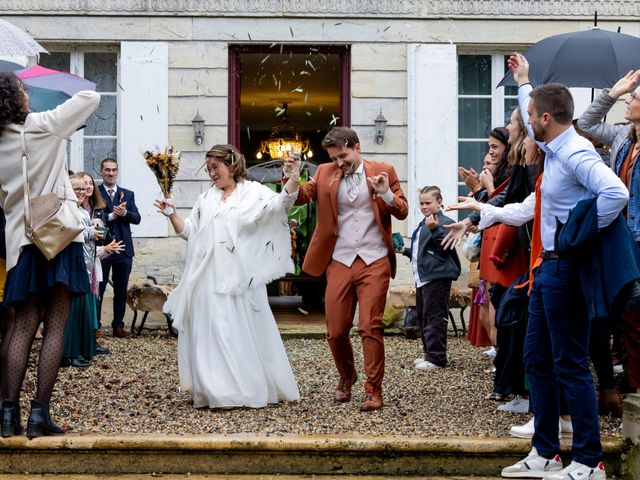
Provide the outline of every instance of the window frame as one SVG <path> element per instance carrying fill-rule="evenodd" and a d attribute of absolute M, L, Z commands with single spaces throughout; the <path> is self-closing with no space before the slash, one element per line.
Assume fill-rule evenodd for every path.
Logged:
<path fill-rule="evenodd" d="M 484 51 L 486 50 L 478 50 L 474 51 L 458 51 L 458 59 L 463 56 L 491 56 L 491 82 L 492 88 L 490 94 L 457 94 L 458 109 L 460 104 L 460 99 L 487 98 L 491 98 L 491 118 L 490 127 L 491 129 L 501 126 L 506 126 L 505 122 L 505 101 L 513 99 L 517 99 L 517 95 L 506 95 L 504 87 L 495 87 L 504 76 L 503 72 L 505 57 L 512 53 L 508 51 L 498 50 Z M 462 137 L 458 136 L 457 142 L 458 146 L 462 143 L 471 143 L 486 142 L 487 138 L 480 138 Z M 465 186 L 464 182 L 459 180 L 458 185 L 459 193 L 461 187 Z M 458 132 L 461 120 L 458 118 Z M 460 164 L 460 158 L 458 158 L 458 167 Z"/>
<path fill-rule="evenodd" d="M 69 169 L 76 171 L 85 171 L 84 146 L 84 139 L 111 139 L 116 141 L 116 151 L 119 151 L 119 136 L 121 117 L 118 113 L 120 104 L 119 100 L 120 70 L 120 49 L 119 45 L 99 45 L 93 44 L 81 45 L 59 44 L 47 44 L 46 49 L 52 53 L 68 53 L 70 57 L 69 69 L 71 73 L 84 78 L 84 55 L 87 53 L 116 53 L 116 92 L 99 92 L 104 96 L 112 96 L 116 97 L 116 135 L 85 135 L 84 129 L 77 131 L 70 137 L 69 150 Z"/>

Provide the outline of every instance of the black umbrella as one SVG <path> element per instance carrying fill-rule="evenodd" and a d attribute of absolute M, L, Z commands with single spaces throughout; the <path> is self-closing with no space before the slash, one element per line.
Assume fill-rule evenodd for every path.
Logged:
<path fill-rule="evenodd" d="M 529 79 L 534 86 L 554 82 L 561 83 L 569 87 L 609 88 L 630 71 L 640 68 L 640 38 L 629 35 L 592 28 L 588 30 L 552 36 L 539 41 L 526 50 L 524 54 L 530 64 Z M 516 86 L 512 73 L 508 72 L 497 86 Z"/>
<path fill-rule="evenodd" d="M 23 69 L 25 67 L 16 63 L 4 60 L 0 60 L 0 72 L 11 72 Z"/>

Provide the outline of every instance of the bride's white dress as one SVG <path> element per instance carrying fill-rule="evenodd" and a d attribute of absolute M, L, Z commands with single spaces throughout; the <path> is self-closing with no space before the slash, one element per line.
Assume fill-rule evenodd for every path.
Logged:
<path fill-rule="evenodd" d="M 268 303 L 266 282 L 291 270 L 289 230 L 286 226 L 286 213 L 296 197 L 285 193 L 278 195 L 256 182 L 240 182 L 230 197 L 221 202 L 221 191 L 213 187 L 199 197 L 181 235 L 188 239 L 187 263 L 180 285 L 173 291 L 165 305 L 165 311 L 170 312 L 179 331 L 178 344 L 178 359 L 181 390 L 192 392 L 194 407 L 260 407 L 283 400 L 298 400 L 300 396 L 276 323 Z"/>

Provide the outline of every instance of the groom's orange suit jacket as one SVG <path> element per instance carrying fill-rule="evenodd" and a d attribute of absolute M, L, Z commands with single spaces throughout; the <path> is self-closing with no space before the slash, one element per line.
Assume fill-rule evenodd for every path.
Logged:
<path fill-rule="evenodd" d="M 338 196 L 339 186 L 343 175 L 341 170 L 333 162 L 320 165 L 313 179 L 301 186 L 295 204 L 303 204 L 313 201 L 317 203 L 318 222 L 304 259 L 302 269 L 310 275 L 319 276 L 323 274 L 331 261 L 338 234 Z M 395 197 L 392 205 L 388 205 L 377 195 L 369 185 L 370 197 L 375 220 L 383 237 L 388 250 L 388 256 L 391 267 L 391 277 L 395 277 L 396 269 L 396 258 L 391 235 L 392 224 L 391 219 L 392 215 L 401 221 L 408 216 L 408 204 L 399 182 L 396 172 L 391 165 L 373 161 L 363 160 L 364 165 L 365 177 L 371 177 L 384 172 L 388 174 L 390 189 Z"/>

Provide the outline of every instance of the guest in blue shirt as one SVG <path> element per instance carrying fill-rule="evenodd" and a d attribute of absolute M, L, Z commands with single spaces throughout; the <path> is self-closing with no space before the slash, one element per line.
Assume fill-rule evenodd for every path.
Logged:
<path fill-rule="evenodd" d="M 519 106 L 530 134 L 545 154 L 544 172 L 541 187 L 541 221 L 542 261 L 535 274 L 529 302 L 529 319 L 524 353 L 525 369 L 530 381 L 531 402 L 535 417 L 535 431 L 530 454 L 523 460 L 502 470 L 502 476 L 509 478 L 525 477 L 549 480 L 606 480 L 603 466 L 595 388 L 589 365 L 589 345 L 590 323 L 578 276 L 579 266 L 577 257 L 558 256 L 555 250 L 555 236 L 558 223 L 565 223 L 571 210 L 581 200 L 596 198 L 598 227 L 602 229 L 610 224 L 626 206 L 629 194 L 623 183 L 604 163 L 588 140 L 578 135 L 572 125 L 574 106 L 570 91 L 561 84 L 547 84 L 533 88 L 528 81 L 529 64 L 523 55 L 517 54 L 510 57 L 508 64 L 519 87 L 518 96 Z M 486 204 L 481 207 L 480 228 L 499 222 L 517 226 L 533 219 L 536 201 L 534 192 L 521 203 L 506 205 L 502 210 Z M 573 460 L 565 469 L 562 464 L 558 436 L 559 388 L 564 392 L 573 427 Z M 454 226 L 443 244 L 448 247 L 457 243 L 466 226 L 460 222 Z"/>
<path fill-rule="evenodd" d="M 524 56 L 517 54 L 509 58 L 509 66 L 519 87 L 518 98 L 520 108 L 530 133 L 546 155 L 541 190 L 541 216 L 542 262 L 535 275 L 529 306 L 529 322 L 525 348 L 525 367 L 530 380 L 535 422 L 535 433 L 532 441 L 533 449 L 528 458 L 503 470 L 503 476 L 537 468 L 547 480 L 568 480 L 575 477 L 587 480 L 604 480 L 606 476 L 601 462 L 602 454 L 595 389 L 589 365 L 589 339 L 590 323 L 578 280 L 576 259 L 558 256 L 554 250 L 557 222 L 565 223 L 572 207 L 582 200 L 596 197 L 598 227 L 603 228 L 609 225 L 625 207 L 629 194 L 623 183 L 603 162 L 589 141 L 578 135 L 572 125 L 574 106 L 570 92 L 565 86 L 557 84 L 542 85 L 533 89 L 528 80 L 529 65 Z M 560 448 L 558 437 L 559 387 L 564 391 L 573 425 L 573 462 L 563 470 L 558 455 Z"/>

